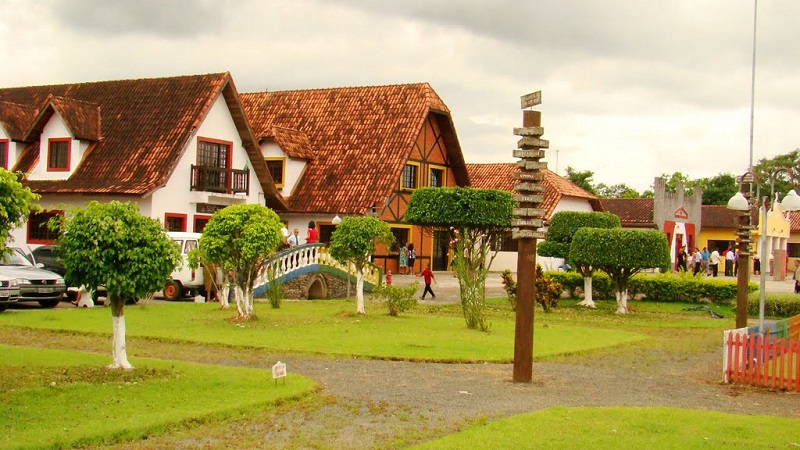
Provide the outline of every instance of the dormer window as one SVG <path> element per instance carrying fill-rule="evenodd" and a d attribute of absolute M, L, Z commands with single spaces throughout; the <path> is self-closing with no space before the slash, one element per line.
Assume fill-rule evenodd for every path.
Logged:
<path fill-rule="evenodd" d="M 55 139 L 49 139 L 48 144 L 47 170 L 51 172 L 65 172 L 70 170 L 70 155 L 71 139 L 67 138 L 59 138 Z"/>
<path fill-rule="evenodd" d="M 265 161 L 276 188 L 281 188 L 284 186 L 285 172 L 285 158 L 265 158 Z"/>
<path fill-rule="evenodd" d="M 9 156 L 9 141 L 6 139 L 0 139 L 0 167 L 8 171 L 10 167 Z"/>

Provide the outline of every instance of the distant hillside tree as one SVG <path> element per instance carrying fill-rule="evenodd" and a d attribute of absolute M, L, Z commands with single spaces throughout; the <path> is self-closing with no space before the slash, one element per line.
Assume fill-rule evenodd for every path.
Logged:
<path fill-rule="evenodd" d="M 594 175 L 594 172 L 589 170 L 583 171 L 579 171 L 569 166 L 566 169 L 566 179 L 588 192 L 593 194 L 597 194 L 592 179 Z"/>

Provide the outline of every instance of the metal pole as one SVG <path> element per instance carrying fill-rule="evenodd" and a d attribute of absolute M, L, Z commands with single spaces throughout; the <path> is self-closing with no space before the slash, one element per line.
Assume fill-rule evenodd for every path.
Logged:
<path fill-rule="evenodd" d="M 754 0 L 753 29 L 752 61 L 751 68 L 751 87 L 750 110 L 750 123 L 749 146 L 749 165 L 748 170 L 753 171 L 753 146 L 754 124 L 754 104 L 755 82 L 756 54 L 756 46 L 757 4 L 757 0 Z"/>

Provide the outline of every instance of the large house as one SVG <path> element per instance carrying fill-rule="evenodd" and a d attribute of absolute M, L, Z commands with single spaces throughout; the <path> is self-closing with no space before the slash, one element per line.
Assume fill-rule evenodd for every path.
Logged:
<path fill-rule="evenodd" d="M 434 270 L 444 270 L 448 267 L 449 239 L 446 231 L 431 231 L 407 224 L 402 219 L 412 191 L 421 187 L 465 186 L 469 184 L 462 153 L 448 108 L 428 83 L 248 93 L 241 95 L 242 103 L 278 191 L 286 201 L 289 209 L 282 216 L 304 236 L 309 220 L 316 223 L 321 241 L 327 241 L 335 226 L 335 217 L 374 215 L 389 223 L 398 243 L 413 243 L 417 252 L 416 273 L 429 263 Z M 374 261 L 385 270 L 397 272 L 397 246 L 380 250 L 374 256 Z"/>
<path fill-rule="evenodd" d="M 0 162 L 4 168 L 28 174 L 24 183 L 41 196 L 42 212 L 31 215 L 25 227 L 12 233 L 16 242 L 36 245 L 52 242 L 55 237 L 44 224 L 53 216 L 91 201 L 121 200 L 135 202 L 143 214 L 160 220 L 168 230 L 200 232 L 215 211 L 236 203 L 258 203 L 272 208 L 304 237 L 309 221 L 317 222 L 321 242 L 329 239 L 337 217 L 374 215 L 390 223 L 398 242 L 414 243 L 417 253 L 417 272 L 427 263 L 440 270 L 447 268 L 449 240 L 445 232 L 429 232 L 402 222 L 406 206 L 413 189 L 429 186 L 468 186 L 469 182 L 455 128 L 447 107 L 428 83 L 239 94 L 229 73 L 150 79 L 125 80 L 0 89 Z M 382 248 L 374 260 L 386 270 L 397 271 L 397 252 Z"/>
<path fill-rule="evenodd" d="M 599 199 L 566 179 L 549 170 L 543 169 L 544 179 L 542 184 L 546 187 L 543 196 L 544 200 L 540 207 L 544 210 L 545 225 L 549 224 L 549 219 L 556 213 L 562 211 L 577 211 L 590 212 L 603 210 Z M 489 164 L 467 164 L 467 169 L 472 187 L 491 189 L 497 189 L 514 192 L 514 185 L 519 182 L 514 178 L 514 173 L 518 171 L 516 163 L 491 163 Z M 497 243 L 498 253 L 490 269 L 500 271 L 508 269 L 516 272 L 517 262 L 517 241 L 511 239 L 510 232 Z M 554 270 L 561 262 L 557 262 L 550 258 L 539 258 L 539 262 L 547 270 Z"/>
<path fill-rule="evenodd" d="M 5 169 L 26 173 L 25 184 L 41 196 L 43 211 L 30 216 L 25 227 L 12 232 L 15 243 L 42 244 L 53 242 L 54 236 L 44 224 L 53 216 L 63 214 L 66 209 L 93 201 L 121 200 L 136 203 L 143 214 L 161 220 L 167 229 L 175 231 L 200 231 L 215 210 L 237 203 L 261 203 L 283 212 L 288 206 L 276 189 L 247 121 L 230 73 L 165 78 L 109 81 L 0 89 L 0 161 Z"/>

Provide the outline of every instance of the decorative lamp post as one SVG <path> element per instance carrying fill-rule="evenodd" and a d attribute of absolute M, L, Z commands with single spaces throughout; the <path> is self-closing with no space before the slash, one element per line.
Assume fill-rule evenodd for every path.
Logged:
<path fill-rule="evenodd" d="M 751 219 L 751 206 L 748 198 L 754 183 L 756 183 L 755 175 L 748 171 L 740 178 L 740 190 L 728 201 L 727 208 L 740 212 L 739 217 L 737 231 L 737 238 L 739 254 L 739 260 L 737 278 L 736 326 L 736 328 L 743 328 L 747 326 L 747 304 L 749 281 L 749 262 Z"/>

